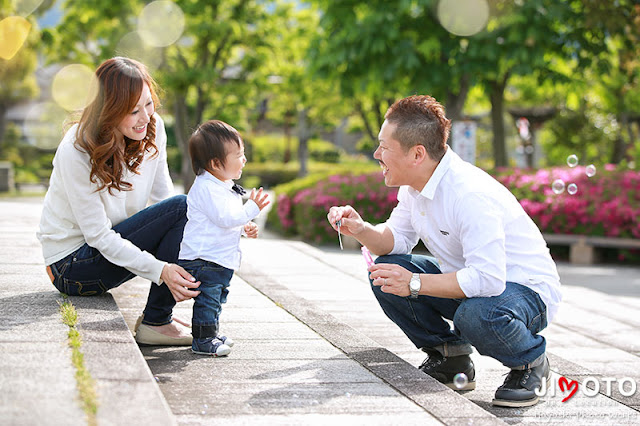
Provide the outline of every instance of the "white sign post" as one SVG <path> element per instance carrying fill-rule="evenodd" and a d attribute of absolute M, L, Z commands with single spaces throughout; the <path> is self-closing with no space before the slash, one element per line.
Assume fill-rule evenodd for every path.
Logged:
<path fill-rule="evenodd" d="M 453 144 L 452 148 L 463 160 L 475 165 L 476 151 L 476 135 L 477 123 L 473 121 L 457 121 L 452 124 L 452 134 Z"/>

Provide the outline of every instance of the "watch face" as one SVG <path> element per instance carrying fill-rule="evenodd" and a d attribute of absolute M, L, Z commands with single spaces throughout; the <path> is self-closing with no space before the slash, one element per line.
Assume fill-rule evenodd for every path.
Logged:
<path fill-rule="evenodd" d="M 419 278 L 412 278 L 410 282 L 410 289 L 415 291 L 419 291 L 421 286 L 421 284 Z"/>

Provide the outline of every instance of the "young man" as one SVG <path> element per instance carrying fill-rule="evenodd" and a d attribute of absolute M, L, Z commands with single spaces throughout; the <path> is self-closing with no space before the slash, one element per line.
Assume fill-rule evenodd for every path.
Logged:
<path fill-rule="evenodd" d="M 373 155 L 381 164 L 386 186 L 399 187 L 398 203 L 387 222 L 375 226 L 365 222 L 351 206 L 331 207 L 327 219 L 336 230 L 336 222 L 341 221 L 341 232 L 354 237 L 380 258 L 369 269 L 373 291 L 386 315 L 421 349 L 429 355 L 419 369 L 454 389 L 453 380 L 458 373 L 465 373 L 468 382 L 461 390 L 475 389 L 475 370 L 470 355 L 474 346 L 482 354 L 495 358 L 511 369 L 503 385 L 497 389 L 493 404 L 508 407 L 531 406 L 539 401 L 534 389 L 541 387 L 542 380 L 550 380 L 549 364 L 545 352 L 545 339 L 538 334 L 553 317 L 561 300 L 560 283 L 556 268 L 540 231 L 508 190 L 482 170 L 464 161 L 446 144 L 451 124 L 444 114 L 444 108 L 431 96 L 412 96 L 398 101 L 389 108 L 379 134 L 379 146 Z M 434 258 L 410 254 L 418 239 L 422 240 Z M 453 320 L 453 330 L 445 319 Z"/>

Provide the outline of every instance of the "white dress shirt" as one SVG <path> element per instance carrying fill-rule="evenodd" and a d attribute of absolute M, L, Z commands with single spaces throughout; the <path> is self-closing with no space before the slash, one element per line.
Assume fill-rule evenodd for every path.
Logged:
<path fill-rule="evenodd" d="M 138 170 L 139 174 L 134 174 L 125 169 L 123 179 L 132 184 L 132 189 L 127 191 L 114 191 L 111 195 L 106 188 L 98 191 L 98 185 L 90 181 L 91 165 L 89 155 L 75 147 L 77 124 L 69 129 L 58 147 L 54 158 L 50 185 L 45 197 L 42 215 L 37 236 L 42 245 L 45 264 L 49 265 L 62 259 L 85 244 L 95 248 L 111 263 L 125 268 L 137 275 L 158 283 L 165 262 L 158 260 L 151 254 L 142 250 L 112 230 L 114 226 L 143 209 L 150 203 L 155 203 L 173 195 L 173 184 L 168 172 L 166 146 L 167 141 L 164 123 L 156 113 L 156 145 L 159 153 L 155 157 L 147 152 Z"/>
<path fill-rule="evenodd" d="M 185 227 L 179 255 L 179 259 L 188 260 L 200 259 L 216 263 L 227 268 L 235 270 L 239 268 L 241 260 L 241 251 L 239 247 L 240 238 L 244 230 L 244 226 L 261 212 L 254 200 L 249 200 L 243 205 L 241 196 L 232 190 L 233 182 L 223 182 L 206 171 L 202 174 L 197 176 L 193 185 L 188 193 L 187 202 L 188 207 L 187 212 L 188 221 Z"/>
<path fill-rule="evenodd" d="M 549 321 L 554 317 L 561 299 L 560 282 L 555 263 L 539 230 L 513 195 L 501 184 L 484 171 L 461 159 L 451 148 L 447 146 L 447 151 L 422 191 L 418 192 L 407 186 L 400 187 L 398 194 L 398 204 L 386 223 L 394 237 L 394 248 L 390 254 L 409 254 L 420 238 L 436 258 L 443 273 L 455 272 L 460 287 L 467 297 L 487 297 L 500 295 L 504 291 L 507 281 L 524 285 L 537 292 L 546 305 Z"/>

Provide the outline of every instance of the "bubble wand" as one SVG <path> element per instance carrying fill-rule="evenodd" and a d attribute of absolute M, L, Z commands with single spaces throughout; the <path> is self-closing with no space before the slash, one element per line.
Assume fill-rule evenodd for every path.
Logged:
<path fill-rule="evenodd" d="M 362 254 L 368 267 L 372 266 L 374 263 L 373 259 L 370 252 L 366 246 L 362 246 L 361 248 Z"/>

